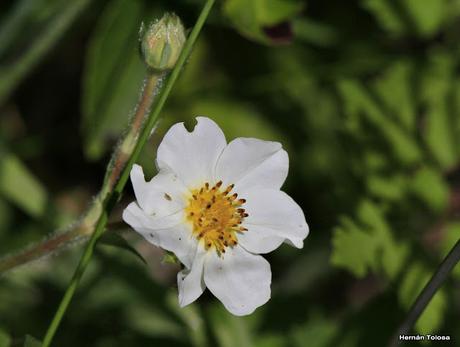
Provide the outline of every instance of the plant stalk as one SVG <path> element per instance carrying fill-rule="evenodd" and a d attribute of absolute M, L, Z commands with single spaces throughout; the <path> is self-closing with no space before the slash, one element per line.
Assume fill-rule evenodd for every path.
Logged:
<path fill-rule="evenodd" d="M 408 335 L 412 328 L 431 300 L 437 291 L 448 277 L 452 270 L 458 263 L 460 260 L 460 238 L 442 262 L 430 280 L 419 295 L 409 311 L 405 319 L 399 327 L 396 333 L 392 338 L 389 346 L 394 347 L 400 345 L 402 341 L 398 340 L 400 335 Z"/>
<path fill-rule="evenodd" d="M 62 319 L 70 303 L 81 278 L 90 261 L 97 241 L 103 233 L 110 213 L 115 205 L 118 201 L 125 185 L 128 179 L 133 164 L 137 159 L 144 145 L 148 139 L 164 105 L 185 63 L 191 52 L 201 30 L 214 4 L 215 0 L 207 0 L 202 10 L 192 31 L 183 48 L 176 64 L 160 93 L 156 99 L 153 108 L 148 117 L 145 125 L 135 145 L 134 149 L 113 189 L 103 201 L 103 212 L 97 223 L 95 232 L 92 235 L 88 243 L 70 283 L 45 335 L 42 346 L 49 347 Z"/>

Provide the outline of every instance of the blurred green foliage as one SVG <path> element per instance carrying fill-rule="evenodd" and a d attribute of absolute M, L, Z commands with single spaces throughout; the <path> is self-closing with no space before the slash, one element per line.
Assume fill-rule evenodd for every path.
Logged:
<path fill-rule="evenodd" d="M 280 141 L 290 154 L 290 174 L 284 188 L 302 206 L 312 231 L 301 251 L 284 246 L 268 256 L 273 270 L 272 300 L 249 317 L 232 317 L 209 293 L 187 308 L 178 308 L 174 277 L 179 267 L 171 262 L 162 262 L 165 253 L 148 245 L 127 229 L 121 240 L 108 239 L 105 244 L 121 246 L 130 252 L 101 245 L 56 338 L 56 346 L 255 346 L 259 347 L 310 346 L 385 346 L 435 268 L 460 236 L 460 2 L 455 0 L 375 0 L 343 1 L 259 0 L 255 1 L 223 0 L 217 5 L 168 103 L 160 124 L 140 160 L 149 177 L 155 174 L 153 159 L 158 141 L 171 124 L 182 120 L 190 127 L 196 114 L 210 116 L 222 126 L 228 138 L 247 136 Z M 203 2 L 198 0 L 99 0 L 95 1 L 23 0 L 0 3 L 0 252 L 6 254 L 39 240 L 81 214 L 101 183 L 110 152 L 127 123 L 143 82 L 143 67 L 137 52 L 139 26 L 168 10 L 176 12 L 190 28 Z M 0 277 L 0 346 L 23 346 L 28 335 L 41 338 L 69 280 L 82 248 L 77 245 L 57 255 Z M 416 325 L 418 333 L 449 334 L 454 341 L 460 341 L 458 325 L 460 266 L 445 286 L 438 292 Z M 134 198 L 129 187 L 112 221 L 116 225 L 123 207 Z M 146 267 L 136 256 L 148 262 Z"/>

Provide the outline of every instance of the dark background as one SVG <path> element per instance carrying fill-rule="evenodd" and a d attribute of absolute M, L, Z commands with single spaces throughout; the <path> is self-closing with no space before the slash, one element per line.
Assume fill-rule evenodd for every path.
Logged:
<path fill-rule="evenodd" d="M 362 0 L 358 1 L 218 0 L 190 59 L 163 112 L 159 126 L 139 160 L 149 177 L 155 175 L 154 158 L 157 145 L 170 125 L 181 120 L 191 127 L 196 114 L 211 117 L 223 128 L 228 140 L 243 135 L 281 142 L 290 155 L 290 174 L 284 188 L 302 207 L 312 231 L 301 251 L 285 245 L 268 256 L 273 272 L 272 299 L 249 317 L 233 317 L 208 293 L 186 309 L 178 308 L 175 276 L 179 266 L 161 262 L 164 253 L 146 243 L 125 227 L 118 231 L 145 257 L 148 267 L 124 249 L 100 245 L 55 338 L 55 346 L 315 346 L 385 346 L 427 280 L 460 235 L 460 91 L 459 58 L 460 2 L 445 0 Z M 168 11 L 175 11 L 191 29 L 203 3 L 198 0 L 153 1 L 141 0 L 19 0 L 0 3 L 0 254 L 9 255 L 52 234 L 78 218 L 99 190 L 110 155 L 135 105 L 145 70 L 138 53 L 138 30 L 142 21 L 148 22 Z M 26 335 L 42 338 L 67 285 L 83 249 L 81 243 L 72 243 L 56 254 L 10 272 L 0 277 L 0 346 L 21 346 Z M 460 272 L 458 266 L 419 320 L 414 333 L 444 334 L 459 342 Z M 122 209 L 133 197 L 130 185 L 110 221 L 118 226 Z"/>

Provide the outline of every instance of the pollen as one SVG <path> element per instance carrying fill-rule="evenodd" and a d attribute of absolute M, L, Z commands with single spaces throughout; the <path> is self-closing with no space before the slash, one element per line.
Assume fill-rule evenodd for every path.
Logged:
<path fill-rule="evenodd" d="M 222 190 L 222 181 L 218 181 L 212 188 L 207 181 L 203 186 L 191 191 L 191 196 L 188 201 L 188 205 L 185 210 L 186 218 L 193 226 L 193 234 L 198 240 L 202 241 L 206 250 L 215 249 L 221 257 L 225 252 L 227 247 L 232 247 L 238 244 L 237 233 L 247 232 L 246 228 L 240 227 L 244 219 L 248 215 L 242 205 L 247 201 L 244 199 L 236 199 L 238 195 L 231 192 L 234 187 L 233 183 Z"/>

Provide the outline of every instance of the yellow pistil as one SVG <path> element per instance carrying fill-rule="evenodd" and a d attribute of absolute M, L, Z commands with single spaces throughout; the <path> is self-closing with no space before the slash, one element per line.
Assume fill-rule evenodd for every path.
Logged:
<path fill-rule="evenodd" d="M 222 181 L 220 181 L 211 188 L 207 181 L 202 187 L 192 190 L 188 205 L 185 210 L 187 220 L 192 223 L 194 236 L 199 240 L 203 240 L 206 251 L 214 246 L 219 255 L 224 254 L 227 246 L 235 246 L 238 242 L 236 234 L 248 230 L 240 225 L 248 215 L 242 207 L 246 200 L 244 199 L 238 199 L 237 193 L 231 194 L 230 193 L 234 186 L 233 184 L 228 186 L 225 190 L 221 190 Z"/>

